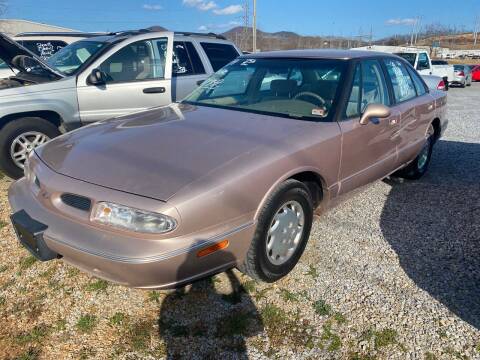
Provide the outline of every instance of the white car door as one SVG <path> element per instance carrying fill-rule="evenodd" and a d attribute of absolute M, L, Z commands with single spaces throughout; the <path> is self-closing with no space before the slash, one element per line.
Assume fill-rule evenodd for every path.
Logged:
<path fill-rule="evenodd" d="M 172 102 L 171 83 L 173 44 L 173 32 L 164 32 L 152 38 L 151 34 L 122 42 L 120 45 L 109 51 L 96 61 L 78 77 L 78 83 L 77 87 L 80 116 L 83 123 L 98 121 L 158 106 L 168 105 Z M 106 78 L 105 84 L 99 85 L 89 85 L 88 77 L 94 69 L 100 69 Z"/>
<path fill-rule="evenodd" d="M 422 52 L 417 54 L 417 59 L 415 68 L 419 74 L 423 75 L 432 75 L 432 66 L 428 56 L 426 52 Z"/>

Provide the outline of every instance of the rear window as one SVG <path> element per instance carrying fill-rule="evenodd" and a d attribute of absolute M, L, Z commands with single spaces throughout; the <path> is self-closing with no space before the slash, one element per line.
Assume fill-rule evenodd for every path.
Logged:
<path fill-rule="evenodd" d="M 57 52 L 66 46 L 67 46 L 67 43 L 60 41 L 38 40 L 22 40 L 17 42 L 32 52 L 36 55 L 45 60 L 49 59 L 52 56 Z"/>
<path fill-rule="evenodd" d="M 401 57 L 407 61 L 413 66 L 415 66 L 415 62 L 417 54 L 415 53 L 393 53 L 396 55 Z"/>
<path fill-rule="evenodd" d="M 459 71 L 463 71 L 464 69 L 463 65 L 454 65 L 454 70 Z"/>
<path fill-rule="evenodd" d="M 231 45 L 227 44 L 213 43 L 208 43 L 202 42 L 201 45 L 207 56 L 215 72 L 223 67 L 239 56 L 239 54 L 235 48 Z"/>

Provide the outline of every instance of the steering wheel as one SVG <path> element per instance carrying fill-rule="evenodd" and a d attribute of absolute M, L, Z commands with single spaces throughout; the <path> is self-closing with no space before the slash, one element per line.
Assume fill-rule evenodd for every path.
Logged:
<path fill-rule="evenodd" d="M 322 103 L 319 105 L 325 105 L 326 103 L 326 101 L 319 95 L 315 93 L 308 91 L 304 91 L 295 95 L 294 98 L 296 100 L 301 97 L 312 97 L 320 101 Z"/>

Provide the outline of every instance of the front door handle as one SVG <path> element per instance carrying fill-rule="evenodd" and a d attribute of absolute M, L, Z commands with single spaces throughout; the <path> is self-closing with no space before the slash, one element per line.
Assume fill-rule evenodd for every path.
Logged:
<path fill-rule="evenodd" d="M 165 93 L 166 90 L 165 87 L 150 87 L 152 88 L 147 88 L 143 89 L 143 93 L 147 94 L 164 93 Z"/>

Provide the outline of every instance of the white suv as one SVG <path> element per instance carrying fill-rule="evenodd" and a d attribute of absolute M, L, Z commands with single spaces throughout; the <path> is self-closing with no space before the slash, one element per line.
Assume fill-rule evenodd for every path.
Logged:
<path fill-rule="evenodd" d="M 65 131 L 69 131 L 86 124 L 154 107 L 167 105 L 184 97 L 196 88 L 206 78 L 239 56 L 241 52 L 233 43 L 216 34 L 178 33 L 163 31 L 139 30 L 104 35 L 81 40 L 63 48 L 45 62 L 7 37 L 0 34 L 0 57 L 18 72 L 15 76 L 0 81 L 0 170 L 14 178 L 22 176 L 24 163 L 29 151 Z"/>

